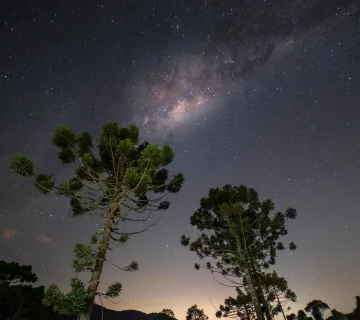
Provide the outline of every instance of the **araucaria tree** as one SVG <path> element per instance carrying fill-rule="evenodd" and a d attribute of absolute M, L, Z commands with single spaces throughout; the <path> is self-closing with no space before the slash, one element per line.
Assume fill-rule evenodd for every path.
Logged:
<path fill-rule="evenodd" d="M 96 231 L 89 244 L 76 244 L 73 267 L 76 272 L 91 272 L 88 287 L 77 278 L 71 280 L 71 291 L 64 295 L 57 286 L 53 285 L 47 288 L 44 301 L 48 305 L 52 305 L 55 311 L 62 314 L 78 314 L 80 319 L 86 320 L 90 319 L 95 298 L 99 295 L 109 298 L 114 298 L 120 295 L 121 285 L 118 281 L 110 286 L 105 293 L 97 292 L 103 267 L 108 251 L 114 247 L 124 244 L 132 233 L 126 233 L 120 226 L 125 222 L 144 222 L 149 221 L 151 211 L 162 210 L 169 208 L 169 201 L 165 199 L 167 194 L 178 192 L 183 184 L 183 175 L 179 173 L 170 178 L 166 166 L 172 162 L 174 154 L 172 149 L 168 145 L 160 146 L 146 142 L 139 144 L 139 130 L 134 124 L 120 129 L 116 121 L 109 121 L 102 126 L 97 146 L 94 146 L 93 139 L 88 132 L 78 134 L 66 125 L 61 125 L 56 128 L 51 141 L 58 149 L 58 157 L 61 164 L 69 165 L 74 175 L 56 186 L 52 175 L 35 170 L 33 161 L 25 155 L 19 155 L 14 158 L 11 164 L 11 169 L 20 176 L 33 178 L 35 186 L 41 193 L 45 194 L 53 192 L 57 194 L 68 198 L 73 216 L 91 216 L 105 222 L 103 228 Z M 134 271 L 138 269 L 137 262 L 132 262 L 129 266 L 121 269 L 125 271 Z M 151 225 L 147 227 L 137 233 L 144 231 Z"/>
<path fill-rule="evenodd" d="M 270 200 L 259 201 L 257 191 L 242 185 L 238 186 L 226 185 L 221 188 L 210 189 L 208 196 L 200 200 L 200 208 L 191 215 L 191 225 L 196 226 L 199 232 L 198 238 L 193 241 L 184 235 L 181 238 L 181 243 L 185 246 L 190 246 L 190 250 L 196 252 L 200 259 L 207 257 L 217 261 L 215 265 L 208 261 L 204 267 L 210 271 L 213 275 L 220 274 L 234 287 L 244 287 L 251 298 L 255 311 L 258 320 L 264 319 L 264 313 L 268 320 L 271 320 L 270 309 L 266 297 L 266 287 L 262 281 L 262 272 L 275 264 L 277 251 L 285 249 L 284 244 L 278 240 L 287 234 L 286 223 L 287 219 L 295 219 L 297 214 L 295 209 L 290 208 L 283 212 L 274 212 L 274 203 Z M 295 243 L 290 243 L 288 249 L 295 250 Z M 203 266 L 195 264 L 195 269 L 199 269 Z"/>

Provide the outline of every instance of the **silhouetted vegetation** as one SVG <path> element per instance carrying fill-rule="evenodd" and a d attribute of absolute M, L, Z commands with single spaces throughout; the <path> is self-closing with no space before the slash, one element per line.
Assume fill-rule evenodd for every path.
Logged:
<path fill-rule="evenodd" d="M 37 276 L 32 271 L 32 266 L 20 265 L 15 262 L 10 262 L 0 261 L 0 319 L 16 320 L 27 319 L 51 319 L 51 312 L 41 303 L 44 296 L 44 287 L 42 286 L 35 287 L 37 280 Z"/>
<path fill-rule="evenodd" d="M 174 155 L 172 148 L 166 145 L 161 147 L 147 142 L 139 144 L 139 130 L 134 124 L 124 128 L 119 128 L 117 121 L 111 121 L 104 124 L 101 128 L 98 146 L 94 148 L 93 139 L 87 131 L 77 135 L 70 127 L 63 125 L 58 126 L 55 130 L 52 138 L 53 145 L 58 148 L 58 158 L 61 163 L 69 166 L 73 173 L 71 178 L 56 186 L 52 175 L 39 172 L 35 169 L 33 161 L 25 155 L 16 155 L 11 164 L 11 169 L 20 176 L 33 178 L 35 187 L 43 194 L 52 193 L 68 198 L 72 211 L 72 216 L 91 216 L 105 221 L 104 227 L 98 230 L 87 244 L 75 244 L 73 267 L 76 273 L 89 272 L 91 276 L 88 287 L 78 278 L 70 279 L 71 290 L 67 293 L 62 293 L 57 285 L 51 285 L 46 289 L 44 303 L 48 306 L 52 306 L 55 312 L 66 315 L 80 315 L 80 319 L 89 320 L 91 315 L 94 301 L 97 295 L 112 300 L 120 295 L 122 288 L 121 283 L 117 282 L 109 286 L 105 293 L 98 292 L 99 282 L 108 250 L 126 243 L 131 235 L 140 233 L 147 230 L 153 223 L 137 232 L 127 233 L 120 230 L 118 225 L 127 222 L 136 222 L 141 223 L 148 222 L 152 211 L 168 209 L 170 202 L 163 197 L 170 193 L 175 193 L 179 191 L 184 181 L 183 175 L 179 173 L 170 178 L 166 166 L 172 162 Z M 116 267 L 123 271 L 135 271 L 139 268 L 137 262 L 133 261 L 128 267 Z"/>
<path fill-rule="evenodd" d="M 196 252 L 200 259 L 207 257 L 217 260 L 215 265 L 208 261 L 205 266 L 195 265 L 196 269 L 205 268 L 215 275 L 220 275 L 231 285 L 239 288 L 244 287 L 251 300 L 257 319 L 264 319 L 264 314 L 267 320 L 272 320 L 272 311 L 276 314 L 282 307 L 281 299 L 296 301 L 296 295 L 288 289 L 286 280 L 278 277 L 276 273 L 268 274 L 266 270 L 275 265 L 277 251 L 286 249 L 283 243 L 279 241 L 280 237 L 287 235 L 286 222 L 290 219 L 295 219 L 297 215 L 296 209 L 288 208 L 285 213 L 279 212 L 274 213 L 274 203 L 270 200 L 259 201 L 257 191 L 242 185 L 238 186 L 226 185 L 221 188 L 210 189 L 208 196 L 200 199 L 200 207 L 191 217 L 191 225 L 196 227 L 200 232 L 199 237 L 193 241 L 184 235 L 180 238 L 182 245 L 190 247 L 190 251 Z M 238 303 L 233 303 L 234 299 L 230 299 L 231 303 L 226 303 L 227 307 L 224 314 L 237 314 Z M 295 251 L 296 245 L 292 242 L 286 247 Z M 234 310 L 226 310 L 231 307 Z M 271 304 L 275 304 L 276 308 Z"/>
<path fill-rule="evenodd" d="M 197 305 L 196 304 L 192 306 L 187 310 L 186 319 L 187 320 L 208 320 L 208 316 L 205 314 L 203 309 L 199 309 Z"/>
<path fill-rule="evenodd" d="M 311 313 L 314 319 L 317 320 L 323 320 L 323 315 L 326 310 L 330 309 L 330 308 L 327 304 L 320 300 L 313 300 L 306 305 L 305 310 L 307 312 Z"/>
<path fill-rule="evenodd" d="M 165 315 L 174 319 L 175 319 L 175 314 L 171 309 L 167 309 L 165 308 L 159 313 Z"/>
<path fill-rule="evenodd" d="M 127 233 L 118 226 L 129 222 L 148 223 L 152 211 L 169 209 L 170 202 L 164 196 L 180 191 L 184 180 L 182 174 L 178 173 L 170 178 L 166 167 L 172 162 L 174 155 L 169 145 L 161 147 L 147 142 L 140 144 L 138 128 L 134 125 L 120 129 L 116 121 L 110 121 L 102 126 L 98 144 L 95 149 L 91 135 L 86 132 L 77 135 L 70 127 L 62 125 L 55 129 L 52 142 L 59 150 L 58 158 L 61 163 L 71 165 L 73 177 L 56 186 L 52 174 L 37 172 L 31 159 L 24 155 L 15 156 L 11 164 L 11 169 L 20 176 L 33 178 L 35 187 L 43 194 L 51 193 L 68 198 L 72 217 L 89 216 L 105 221 L 104 227 L 96 231 L 88 243 L 76 243 L 74 250 L 75 257 L 72 266 L 76 273 L 89 272 L 90 276 L 88 288 L 79 278 L 72 278 L 70 282 L 71 290 L 64 294 L 55 283 L 47 288 L 34 286 L 38 279 L 30 266 L 22 266 L 17 263 L 0 261 L 0 319 L 12 320 L 41 319 L 68 320 L 115 319 L 150 320 L 166 320 L 175 319 L 175 313 L 169 308 L 157 313 L 147 314 L 133 310 L 117 312 L 94 304 L 96 296 L 108 299 L 118 298 L 122 290 L 121 282 L 115 282 L 102 294 L 98 289 L 104 264 L 108 262 L 121 271 L 138 271 L 138 264 L 135 260 L 125 267 L 120 267 L 107 260 L 108 250 L 124 245 L 132 235 L 144 232 L 156 223 L 150 224 L 137 232 Z M 192 240 L 185 235 L 181 236 L 181 244 L 190 248 L 200 259 L 209 258 L 205 265 L 195 264 L 195 269 L 207 269 L 219 283 L 235 288 L 235 297 L 228 297 L 216 312 L 216 318 L 225 317 L 249 320 L 271 320 L 279 314 L 286 320 L 324 320 L 324 312 L 331 307 L 321 300 L 310 301 L 303 310 L 286 315 L 288 302 L 297 302 L 297 296 L 288 286 L 288 282 L 275 271 L 277 252 L 287 249 L 295 250 L 296 246 L 292 241 L 286 246 L 280 239 L 288 234 L 286 223 L 296 218 L 298 212 L 290 207 L 284 212 L 275 211 L 275 204 L 269 199 L 260 201 L 256 190 L 243 185 L 236 186 L 226 185 L 221 188 L 210 189 L 207 196 L 200 200 L 200 207 L 191 215 L 190 223 L 199 231 L 198 238 Z M 351 314 L 344 314 L 335 309 L 331 310 L 331 320 L 360 320 L 360 297 L 356 296 L 356 309 Z M 187 310 L 186 320 L 208 320 L 208 316 L 195 304 Z"/>

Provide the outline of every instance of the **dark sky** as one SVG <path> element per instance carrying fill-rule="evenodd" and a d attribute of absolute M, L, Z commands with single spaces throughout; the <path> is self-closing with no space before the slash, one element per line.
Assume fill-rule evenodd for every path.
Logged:
<path fill-rule="evenodd" d="M 173 196 L 171 208 L 159 216 L 162 221 L 148 232 L 131 239 L 127 246 L 111 253 L 109 261 L 125 265 L 135 258 L 141 266 L 136 274 L 122 273 L 108 265 L 102 278 L 103 288 L 116 279 L 122 282 L 124 291 L 118 305 L 107 305 L 118 310 L 137 309 L 148 313 L 171 307 L 178 318 L 183 319 L 187 308 L 196 303 L 214 319 L 213 303 L 218 306 L 233 291 L 218 285 L 208 273 L 194 271 L 196 256 L 180 246 L 179 238 L 182 233 L 195 234 L 189 223 L 190 216 L 210 187 L 228 184 L 245 184 L 258 190 L 261 199 L 271 197 L 280 211 L 291 205 L 297 209 L 300 217 L 289 226 L 289 238 L 299 246 L 297 252 L 280 254 L 276 268 L 298 295 L 299 301 L 293 310 L 301 309 L 311 299 L 321 299 L 342 312 L 351 311 L 355 305 L 354 296 L 359 294 L 360 253 L 358 249 L 360 218 L 360 71 L 360 16 L 357 1 L 302 0 L 232 1 L 191 0 L 78 1 L 2 1 L 0 13 L 0 107 L 1 113 L 0 158 L 0 227 L 2 235 L 0 242 L 1 258 L 32 265 L 43 284 L 58 283 L 66 290 L 70 276 L 73 243 L 88 240 L 96 227 L 94 221 L 68 218 L 69 208 L 65 199 L 39 195 L 30 182 L 14 176 L 8 168 L 12 154 L 23 152 L 34 158 L 39 169 L 67 177 L 70 169 L 58 165 L 56 151 L 50 144 L 52 130 L 62 122 L 80 131 L 88 130 L 97 135 L 100 124 L 108 120 L 117 120 L 122 124 L 136 122 L 147 140 L 174 145 L 176 157 L 171 169 L 185 173 L 186 183 L 181 193 Z"/>

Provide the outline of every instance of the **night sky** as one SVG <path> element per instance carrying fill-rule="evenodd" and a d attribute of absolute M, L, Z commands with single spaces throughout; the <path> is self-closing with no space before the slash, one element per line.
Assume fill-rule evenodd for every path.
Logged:
<path fill-rule="evenodd" d="M 272 198 L 279 211 L 291 206 L 298 210 L 299 217 L 290 223 L 288 238 L 298 245 L 297 251 L 279 255 L 276 270 L 288 280 L 290 288 L 297 293 L 299 302 L 293 308 L 294 313 L 312 299 L 320 299 L 342 312 L 350 312 L 355 306 L 354 296 L 360 294 L 360 264 L 359 241 L 360 211 L 360 16 L 357 1 L 306 0 L 221 1 L 201 0 L 67 1 L 3 1 L 0 13 L 0 108 L 1 112 L 0 159 L 0 259 L 32 265 L 42 284 L 58 283 L 66 290 L 71 276 L 72 245 L 89 239 L 96 227 L 94 220 L 70 218 L 66 199 L 38 194 L 30 181 L 15 176 L 9 169 L 10 156 L 20 152 L 28 154 L 35 159 L 37 168 L 68 178 L 69 168 L 58 164 L 57 151 L 51 144 L 51 135 L 55 126 L 64 123 L 79 131 L 89 131 L 97 136 L 101 124 L 109 120 L 117 120 L 122 124 L 133 122 L 140 126 L 143 138 L 153 142 L 173 145 L 176 158 L 170 169 L 184 173 L 186 182 L 181 192 L 171 197 L 171 208 L 154 217 L 161 222 L 146 233 L 132 238 L 126 246 L 111 253 L 108 260 L 123 266 L 135 258 L 141 265 L 138 273 L 122 273 L 109 264 L 102 275 L 102 289 L 115 280 L 122 282 L 124 290 L 118 305 L 105 304 L 117 310 L 134 309 L 150 312 L 171 308 L 179 319 L 184 319 L 187 308 L 196 303 L 214 320 L 215 311 L 212 303 L 217 306 L 234 291 L 217 284 L 209 273 L 195 270 L 196 255 L 180 245 L 180 235 L 196 235 L 188 220 L 209 188 L 228 184 L 245 184 L 258 190 L 261 199 Z"/>

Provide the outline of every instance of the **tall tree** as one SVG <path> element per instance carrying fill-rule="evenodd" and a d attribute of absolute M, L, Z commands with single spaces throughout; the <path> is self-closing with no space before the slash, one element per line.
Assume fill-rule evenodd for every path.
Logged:
<path fill-rule="evenodd" d="M 55 310 L 64 314 L 78 313 L 80 319 L 89 320 L 91 315 L 95 298 L 99 295 L 109 298 L 114 298 L 120 295 L 121 285 L 118 281 L 110 286 L 104 294 L 97 291 L 108 250 L 125 243 L 131 235 L 144 231 L 155 223 L 138 232 L 128 233 L 119 227 L 126 222 L 136 222 L 143 223 L 149 221 L 151 211 L 162 210 L 169 208 L 169 201 L 164 198 L 168 193 L 174 193 L 179 191 L 184 181 L 183 175 L 179 173 L 170 178 L 166 166 L 172 162 L 174 154 L 172 149 L 168 146 L 159 146 L 146 142 L 139 144 L 139 130 L 134 124 L 120 129 L 116 121 L 111 121 L 106 123 L 101 127 L 98 145 L 94 147 L 93 139 L 88 132 L 78 134 L 66 125 L 60 125 L 55 129 L 52 139 L 53 145 L 57 147 L 59 161 L 70 166 L 73 176 L 55 187 L 54 175 L 39 172 L 35 171 L 33 161 L 25 155 L 19 155 L 14 158 L 11 164 L 11 169 L 20 176 L 33 178 L 35 186 L 39 192 L 45 194 L 53 192 L 69 199 L 72 217 L 89 216 L 105 221 L 103 229 L 98 229 L 88 244 L 76 244 L 75 249 L 75 259 L 72 266 L 76 272 L 90 272 L 89 284 L 86 290 L 84 283 L 77 278 L 71 279 L 71 291 L 64 295 L 57 286 L 53 285 L 47 289 L 45 303 L 53 306 Z M 119 268 L 125 271 L 134 271 L 138 269 L 137 262 L 132 262 L 129 267 Z"/>
<path fill-rule="evenodd" d="M 196 252 L 200 259 L 207 257 L 217 260 L 216 266 L 208 262 L 205 267 L 213 274 L 221 274 L 236 287 L 244 285 L 252 300 L 258 320 L 262 320 L 264 312 L 268 320 L 272 319 L 269 310 L 260 279 L 262 269 L 266 269 L 275 264 L 277 251 L 286 248 L 278 238 L 287 234 L 285 224 L 287 220 L 296 218 L 296 209 L 288 208 L 285 213 L 279 212 L 273 213 L 274 203 L 269 199 L 261 202 L 256 191 L 243 185 L 238 186 L 226 185 L 221 188 L 210 189 L 208 196 L 200 200 L 200 208 L 192 214 L 190 221 L 192 225 L 197 227 L 200 233 L 197 239 L 191 242 L 184 234 L 181 238 L 181 243 L 185 246 L 190 245 L 190 250 Z M 296 250 L 295 243 L 290 243 L 289 250 Z M 202 268 L 199 264 L 195 264 L 196 269 Z"/>
<path fill-rule="evenodd" d="M 330 307 L 324 302 L 320 300 L 313 300 L 306 305 L 305 310 L 307 312 L 311 313 L 315 320 L 323 320 L 323 315 L 326 310 L 330 309 Z"/>
<path fill-rule="evenodd" d="M 37 276 L 32 271 L 32 266 L 20 265 L 15 262 L 10 262 L 0 261 L 0 319 L 16 320 L 33 319 L 50 319 L 50 313 L 42 304 L 42 300 L 44 296 L 44 286 L 36 287 L 32 286 L 37 282 Z"/>
<path fill-rule="evenodd" d="M 196 304 L 192 306 L 187 310 L 186 319 L 187 320 L 207 320 L 209 319 L 207 315 L 205 314 L 203 309 L 199 309 L 197 305 Z"/>

